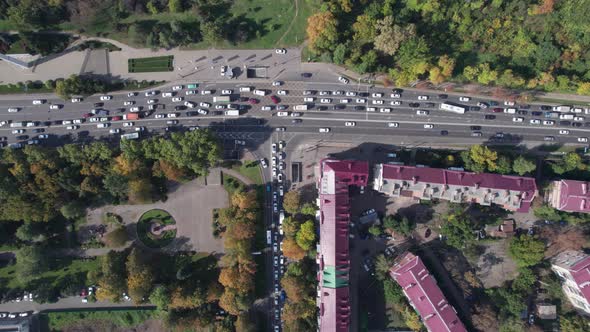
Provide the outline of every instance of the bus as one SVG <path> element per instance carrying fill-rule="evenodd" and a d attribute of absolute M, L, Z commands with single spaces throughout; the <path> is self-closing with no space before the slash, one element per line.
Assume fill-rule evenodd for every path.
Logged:
<path fill-rule="evenodd" d="M 443 110 L 461 114 L 464 114 L 466 110 L 466 107 L 455 104 L 454 104 L 446 102 L 440 104 L 440 109 Z"/>
<path fill-rule="evenodd" d="M 229 103 L 231 101 L 229 96 L 225 95 L 227 96 L 214 96 L 213 98 L 213 102 L 216 103 Z"/>
<path fill-rule="evenodd" d="M 133 132 L 135 133 L 130 133 L 121 135 L 121 139 L 123 140 L 127 140 L 138 139 L 139 137 L 139 133 L 137 132 Z"/>

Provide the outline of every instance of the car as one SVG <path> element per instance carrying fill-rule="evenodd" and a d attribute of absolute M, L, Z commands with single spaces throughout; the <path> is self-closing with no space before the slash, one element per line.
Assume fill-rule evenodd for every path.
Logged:
<path fill-rule="evenodd" d="M 137 92 L 129 92 L 128 94 L 127 92 L 127 97 L 132 97 L 137 96 Z"/>
<path fill-rule="evenodd" d="M 173 97 L 172 100 L 172 102 L 182 102 L 184 99 L 184 97 Z"/>
<path fill-rule="evenodd" d="M 577 116 L 572 120 L 580 122 L 584 121 L 585 118 L 581 116 Z"/>
<path fill-rule="evenodd" d="M 248 101 L 248 103 L 253 104 L 258 104 L 259 102 L 259 100 L 254 98 L 250 98 Z"/>
<path fill-rule="evenodd" d="M 417 109 L 416 114 L 421 116 L 425 116 L 429 115 L 429 111 L 425 110 L 418 110 Z"/>
<path fill-rule="evenodd" d="M 25 317 L 29 316 L 29 312 L 21 312 L 20 314 L 19 312 L 19 317 Z"/>
<path fill-rule="evenodd" d="M 569 135 L 570 131 L 569 130 L 561 129 L 560 131 L 559 129 L 559 134 L 562 135 Z"/>
<path fill-rule="evenodd" d="M 103 95 L 98 98 L 102 101 L 107 101 L 112 99 L 113 97 L 109 95 Z"/>
<path fill-rule="evenodd" d="M 352 127 L 356 126 L 356 122 L 352 121 L 347 121 L 346 123 L 345 121 L 345 126 L 348 127 Z"/>
<path fill-rule="evenodd" d="M 391 112 L 391 108 L 380 108 L 380 112 L 383 113 L 389 113 Z"/>
<path fill-rule="evenodd" d="M 362 111 L 366 108 L 364 106 L 358 105 L 356 106 L 354 106 L 354 110 L 358 111 Z"/>
<path fill-rule="evenodd" d="M 215 109 L 225 109 L 225 105 L 219 104 L 217 105 L 215 105 Z"/>
<path fill-rule="evenodd" d="M 260 164 L 261 164 L 263 168 L 267 168 L 268 166 L 268 164 L 265 158 L 261 158 L 263 159 L 260 159 Z"/>
<path fill-rule="evenodd" d="M 121 130 L 118 128 L 113 128 L 109 130 L 109 133 L 112 134 L 116 134 L 120 133 Z"/>
<path fill-rule="evenodd" d="M 163 114 L 155 114 L 155 118 L 158 119 L 165 118 L 165 115 Z"/>
<path fill-rule="evenodd" d="M 366 110 L 368 112 L 376 112 L 377 110 L 377 108 L 375 107 L 367 107 Z"/>
<path fill-rule="evenodd" d="M 543 114 L 542 112 L 538 111 L 532 111 L 531 114 L 533 116 L 542 116 Z"/>
<path fill-rule="evenodd" d="M 488 108 L 490 106 L 487 103 L 483 102 L 478 102 L 476 105 L 481 108 L 484 109 Z"/>
<path fill-rule="evenodd" d="M 372 100 L 372 104 L 375 105 L 380 105 L 384 104 L 384 101 L 382 100 Z"/>
<path fill-rule="evenodd" d="M 303 92 L 303 96 L 314 95 L 316 92 L 313 90 L 304 90 Z"/>
<path fill-rule="evenodd" d="M 399 123 L 395 122 L 390 122 L 386 125 L 390 128 L 395 128 L 399 127 Z"/>
<path fill-rule="evenodd" d="M 29 136 L 27 135 L 19 135 L 21 136 L 17 136 L 16 139 L 19 140 L 25 140 L 29 138 Z"/>
<path fill-rule="evenodd" d="M 19 112 L 20 110 L 20 108 L 16 107 L 10 107 L 9 109 L 8 107 L 8 112 L 11 113 Z"/>
<path fill-rule="evenodd" d="M 462 96 L 460 98 L 459 96 L 459 101 L 465 102 L 469 102 L 471 99 L 470 97 Z"/>
<path fill-rule="evenodd" d="M 482 127 L 481 126 L 473 125 L 475 126 L 470 126 L 470 130 L 474 131 L 478 131 L 482 129 Z"/>
<path fill-rule="evenodd" d="M 222 95 L 231 95 L 233 92 L 233 90 L 229 89 L 223 89 L 221 92 Z"/>
<path fill-rule="evenodd" d="M 319 127 L 319 132 L 322 133 L 328 133 L 330 132 L 330 128 L 326 127 L 321 127 L 320 129 Z"/>
<path fill-rule="evenodd" d="M 275 131 L 280 132 L 284 132 L 286 131 L 286 127 L 277 127 L 276 126 Z"/>
<path fill-rule="evenodd" d="M 135 124 L 132 122 L 124 122 L 123 125 L 123 127 L 131 127 Z"/>
<path fill-rule="evenodd" d="M 338 76 L 338 81 L 344 84 L 349 84 L 349 82 L 350 82 L 348 78 L 341 76 L 339 78 Z"/>
<path fill-rule="evenodd" d="M 95 117 L 91 117 L 89 120 L 89 122 L 99 122 L 100 120 L 100 118 Z"/>
<path fill-rule="evenodd" d="M 362 98 L 357 98 L 356 101 L 356 103 L 363 104 L 361 103 L 366 103 L 366 99 Z"/>
<path fill-rule="evenodd" d="M 269 105 L 264 105 L 266 106 L 262 106 L 261 109 L 263 111 L 271 111 L 273 108 L 273 106 Z"/>
<path fill-rule="evenodd" d="M 504 112 L 504 109 L 502 108 L 493 108 L 491 111 L 495 113 L 500 113 Z"/>
<path fill-rule="evenodd" d="M 332 101 L 332 99 L 328 98 L 322 98 L 320 101 L 320 103 L 331 103 Z"/>
<path fill-rule="evenodd" d="M 187 90 L 185 93 L 185 95 L 195 95 L 197 92 L 197 90 Z"/>
<path fill-rule="evenodd" d="M 448 136 L 448 133 L 450 133 L 446 130 L 441 130 L 440 135 L 443 136 Z"/>
<path fill-rule="evenodd" d="M 288 109 L 289 106 L 287 105 L 278 105 L 277 108 L 277 110 L 282 111 Z"/>
<path fill-rule="evenodd" d="M 72 126 L 67 126 L 66 129 L 69 130 L 76 130 L 80 128 L 80 126 L 78 125 L 70 125 Z"/>
<path fill-rule="evenodd" d="M 182 90 L 183 89 L 183 85 L 175 85 L 177 86 L 173 86 L 172 89 L 174 91 Z"/>
<path fill-rule="evenodd" d="M 582 143 L 586 143 L 588 142 L 588 138 L 586 137 L 581 137 L 577 138 L 577 141 Z"/>
<path fill-rule="evenodd" d="M 374 98 L 381 98 L 383 97 L 383 93 L 375 92 L 370 95 Z"/>
<path fill-rule="evenodd" d="M 512 121 L 517 123 L 521 123 L 524 122 L 524 118 L 522 117 L 513 117 Z"/>
<path fill-rule="evenodd" d="M 396 93 L 392 93 L 391 95 L 390 93 L 390 98 L 401 98 L 401 94 Z"/>
<path fill-rule="evenodd" d="M 275 104 L 278 104 L 280 102 L 279 98 L 273 95 L 273 96 L 270 97 L 272 102 Z"/>
<path fill-rule="evenodd" d="M 167 120 L 166 123 L 168 125 L 175 125 L 179 123 L 179 121 L 177 120 Z"/>
<path fill-rule="evenodd" d="M 331 92 L 329 91 L 320 91 L 319 94 L 321 96 L 331 95 Z"/>
<path fill-rule="evenodd" d="M 135 104 L 135 101 L 124 101 L 124 106 L 130 106 Z"/>
<path fill-rule="evenodd" d="M 287 50 L 283 48 L 277 48 L 279 49 L 275 49 L 275 53 L 278 54 L 283 55 L 287 53 Z"/>
<path fill-rule="evenodd" d="M 515 104 L 515 102 L 513 101 L 504 101 L 504 105 L 507 106 L 514 106 Z"/>
<path fill-rule="evenodd" d="M 408 104 L 410 106 L 408 107 L 416 108 L 420 106 L 420 104 L 418 103 L 413 102 Z"/>
<path fill-rule="evenodd" d="M 12 134 L 21 134 L 25 132 L 25 129 L 14 129 L 13 131 L 12 129 Z"/>
<path fill-rule="evenodd" d="M 286 96 L 288 93 L 288 91 L 286 90 L 278 90 L 277 93 L 279 95 Z"/>
<path fill-rule="evenodd" d="M 145 97 L 148 97 L 157 95 L 159 93 L 156 91 L 148 91 L 144 93 Z"/>
<path fill-rule="evenodd" d="M 36 99 L 32 101 L 32 104 L 35 105 L 40 105 L 45 103 L 47 101 L 43 99 Z"/>
<path fill-rule="evenodd" d="M 280 173 L 277 175 L 277 179 L 278 183 L 282 183 L 283 181 L 283 175 L 284 174 Z"/>
<path fill-rule="evenodd" d="M 72 98 L 71 97 L 71 102 L 74 103 L 78 103 L 82 101 L 82 98 L 76 97 Z"/>
<path fill-rule="evenodd" d="M 49 108 L 51 109 L 49 110 L 58 110 L 62 108 L 64 106 L 60 104 L 51 104 Z"/>
<path fill-rule="evenodd" d="M 551 126 L 555 124 L 555 121 L 551 120 L 544 120 L 543 123 L 543 125 Z"/>
<path fill-rule="evenodd" d="M 158 102 L 158 100 L 156 99 L 149 99 L 148 101 L 147 99 L 147 104 L 154 104 Z"/>
<path fill-rule="evenodd" d="M 100 123 L 95 126 L 99 129 L 106 128 L 110 126 L 110 123 Z"/>
<path fill-rule="evenodd" d="M 555 141 L 555 137 L 553 136 L 544 136 L 544 141 Z"/>
<path fill-rule="evenodd" d="M 301 73 L 301 77 L 305 78 L 309 78 L 312 77 L 312 74 L 307 72 L 303 72 L 305 73 Z"/>
<path fill-rule="evenodd" d="M 283 85 L 283 82 L 281 81 L 273 81 L 271 85 L 274 86 L 279 86 Z"/>
<path fill-rule="evenodd" d="M 166 98 L 170 98 L 174 96 L 176 94 L 173 92 L 163 92 L 162 95 L 162 97 Z"/>
<path fill-rule="evenodd" d="M 583 124 L 579 122 L 575 122 L 571 124 L 573 127 L 581 127 L 582 125 Z"/>
<path fill-rule="evenodd" d="M 208 108 L 211 107 L 211 104 L 207 102 L 200 102 L 199 105 L 200 107 L 204 107 Z"/>
<path fill-rule="evenodd" d="M 425 95 L 419 95 L 418 98 L 418 100 L 424 101 L 429 99 L 429 97 Z"/>
<path fill-rule="evenodd" d="M 528 111 L 524 110 L 518 110 L 517 113 L 519 115 L 528 115 Z"/>
<path fill-rule="evenodd" d="M 349 91 L 345 92 L 345 95 L 348 96 L 356 96 L 357 94 L 356 92 L 352 91 Z"/>
<path fill-rule="evenodd" d="M 208 110 L 199 108 L 198 110 L 197 108 L 197 113 L 202 115 L 206 115 L 208 114 Z"/>
<path fill-rule="evenodd" d="M 41 134 L 36 137 L 39 139 L 48 139 L 49 135 L 47 134 Z"/>
<path fill-rule="evenodd" d="M 425 124 L 423 125 L 424 129 L 433 129 L 434 127 L 434 125 L 432 124 Z"/>
<path fill-rule="evenodd" d="M 541 120 L 539 119 L 532 119 L 528 122 L 530 122 L 530 124 L 539 125 L 541 124 Z"/>
<path fill-rule="evenodd" d="M 469 111 L 479 111 L 482 109 L 478 106 L 470 106 L 468 107 Z"/>
<path fill-rule="evenodd" d="M 402 105 L 402 102 L 398 100 L 394 100 L 396 101 L 392 101 L 391 100 L 390 105 L 394 106 L 398 106 Z"/>
<path fill-rule="evenodd" d="M 482 136 L 482 132 L 476 131 L 475 131 L 471 133 L 471 136 L 476 137 L 480 137 Z"/>
<path fill-rule="evenodd" d="M 301 112 L 292 112 L 290 116 L 293 117 L 299 117 L 303 116 L 303 113 Z"/>

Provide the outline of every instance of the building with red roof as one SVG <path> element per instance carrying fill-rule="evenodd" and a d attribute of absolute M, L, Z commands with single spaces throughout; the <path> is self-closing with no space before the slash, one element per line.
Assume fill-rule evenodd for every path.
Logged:
<path fill-rule="evenodd" d="M 319 215 L 320 237 L 317 253 L 316 261 L 318 265 L 318 282 L 319 280 L 317 303 L 319 310 L 318 323 L 319 331 L 326 332 L 348 332 L 352 310 L 350 305 L 349 272 L 350 267 L 349 248 L 350 200 L 349 191 L 351 186 L 366 186 L 368 181 L 369 166 L 367 161 L 336 160 L 326 159 L 320 162 L 319 169 L 319 178 L 317 183 L 319 195 L 318 203 L 320 211 Z"/>
<path fill-rule="evenodd" d="M 552 265 L 552 269 L 560 278 L 562 282 L 562 287 L 565 294 L 574 307 L 580 312 L 586 315 L 590 315 L 590 256 L 580 251 L 569 250 L 560 253 L 551 260 Z"/>
<path fill-rule="evenodd" d="M 570 180 L 560 180 L 552 182 L 551 188 L 548 199 L 549 204 L 554 208 L 562 211 L 571 212 L 579 212 L 590 213 L 590 197 L 589 182 Z"/>
<path fill-rule="evenodd" d="M 394 265 L 390 270 L 390 276 L 399 284 L 412 307 L 417 311 L 428 331 L 433 332 L 466 332 L 467 330 L 457 315 L 456 311 L 452 305 L 448 303 L 446 298 L 437 284 L 435 279 L 429 272 L 419 257 L 409 252 L 406 252 L 398 257 Z"/>
<path fill-rule="evenodd" d="M 446 200 L 456 203 L 472 202 L 484 205 L 497 204 L 508 210 L 520 212 L 528 212 L 532 202 L 537 193 L 537 187 L 534 178 L 485 173 L 480 173 L 434 168 L 387 164 L 376 164 L 374 171 L 375 175 L 374 186 L 375 190 L 385 193 L 394 197 L 404 196 L 413 197 L 424 200 L 439 199 Z"/>

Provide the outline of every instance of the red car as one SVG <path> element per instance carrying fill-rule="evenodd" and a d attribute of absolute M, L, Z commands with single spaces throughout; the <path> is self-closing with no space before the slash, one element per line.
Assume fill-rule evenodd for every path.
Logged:
<path fill-rule="evenodd" d="M 496 113 L 500 113 L 504 112 L 504 109 L 502 108 L 494 108 L 493 107 L 492 112 Z"/>
<path fill-rule="evenodd" d="M 122 117 L 120 116 L 115 116 L 110 120 L 114 121 L 118 121 L 122 120 Z"/>
<path fill-rule="evenodd" d="M 258 104 L 259 102 L 260 101 L 254 98 L 251 98 L 247 101 L 251 104 Z"/>
<path fill-rule="evenodd" d="M 83 114 L 83 118 L 88 118 L 93 116 L 93 114 L 91 113 L 85 113 L 87 114 Z"/>
<path fill-rule="evenodd" d="M 279 98 L 273 95 L 273 96 L 270 97 L 274 104 L 278 104 L 280 102 Z"/>

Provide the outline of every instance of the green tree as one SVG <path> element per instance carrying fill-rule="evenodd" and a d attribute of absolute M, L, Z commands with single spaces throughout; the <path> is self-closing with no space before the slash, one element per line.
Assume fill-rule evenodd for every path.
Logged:
<path fill-rule="evenodd" d="M 387 259 L 384 254 L 380 254 L 376 256 L 375 263 L 375 269 L 376 275 L 379 280 L 383 280 L 387 278 L 388 278 L 388 274 L 391 267 L 391 265 Z"/>
<path fill-rule="evenodd" d="M 386 303 L 391 304 L 399 304 L 405 302 L 405 296 L 402 289 L 394 280 L 390 278 L 383 279 L 384 294 Z"/>
<path fill-rule="evenodd" d="M 170 12 L 173 13 L 181 13 L 183 10 L 183 5 L 182 0 L 168 0 L 168 7 Z"/>
<path fill-rule="evenodd" d="M 161 285 L 156 287 L 150 295 L 149 298 L 150 303 L 151 303 L 157 306 L 159 310 L 168 310 L 168 307 L 170 303 L 170 293 L 167 287 L 165 286 Z"/>
<path fill-rule="evenodd" d="M 306 203 L 301 206 L 300 211 L 301 214 L 311 216 L 316 216 L 317 206 L 311 203 Z"/>
<path fill-rule="evenodd" d="M 286 212 L 290 214 L 295 214 L 299 213 L 299 210 L 301 205 L 299 192 L 292 190 L 294 191 L 289 191 L 284 194 L 283 199 L 283 207 Z"/>
<path fill-rule="evenodd" d="M 524 175 L 525 174 L 534 172 L 536 169 L 536 163 L 533 161 L 526 158 L 522 156 L 518 156 L 514 161 L 512 167 L 514 171 L 515 172 L 520 175 Z"/>
<path fill-rule="evenodd" d="M 526 294 L 530 293 L 537 279 L 537 277 L 530 268 L 519 268 L 519 274 L 516 279 L 513 280 L 511 287 L 512 290 L 519 293 Z"/>
<path fill-rule="evenodd" d="M 322 11 L 313 15 L 308 18 L 306 32 L 308 37 L 310 50 L 317 54 L 321 54 L 327 51 L 331 52 L 336 47 L 338 40 L 338 21 L 332 12 L 328 11 Z"/>
<path fill-rule="evenodd" d="M 461 156 L 465 164 L 466 168 L 472 171 L 477 172 L 484 172 L 487 170 L 491 171 L 495 171 L 497 167 L 496 162 L 498 158 L 497 152 L 490 150 L 487 146 L 479 145 L 472 145 L 468 151 L 462 151 Z"/>
<path fill-rule="evenodd" d="M 510 243 L 509 250 L 510 255 L 514 259 L 518 266 L 524 267 L 536 265 L 541 262 L 544 256 L 545 246 L 543 242 L 537 239 L 533 236 L 527 235 L 522 235 L 519 237 L 514 237 Z"/>
<path fill-rule="evenodd" d="M 510 174 L 512 171 L 512 162 L 509 157 L 502 155 L 498 157 L 496 164 L 496 171 L 501 174 Z"/>
<path fill-rule="evenodd" d="M 394 55 L 400 47 L 401 43 L 416 35 L 416 28 L 414 24 L 407 24 L 402 27 L 394 24 L 394 20 L 393 16 L 388 16 L 376 22 L 376 28 L 377 34 L 374 41 L 375 49 L 379 50 L 388 55 Z"/>
<path fill-rule="evenodd" d="M 590 323 L 587 318 L 581 316 L 574 313 L 572 313 L 565 315 L 561 315 L 559 319 L 560 329 L 563 332 L 584 332 L 588 330 L 588 324 Z"/>
<path fill-rule="evenodd" d="M 463 214 L 450 214 L 444 217 L 445 221 L 442 225 L 439 233 L 446 237 L 447 244 L 456 248 L 461 249 L 468 247 L 472 245 L 474 241 L 474 234 L 473 230 L 472 225 Z"/>
<path fill-rule="evenodd" d="M 25 222 L 16 231 L 15 235 L 19 240 L 27 242 L 42 242 L 46 240 L 46 236 L 40 232 L 39 227 L 31 222 Z"/>
<path fill-rule="evenodd" d="M 24 246 L 16 252 L 16 275 L 21 281 L 25 282 L 40 277 L 40 275 L 49 269 L 48 260 L 46 256 L 46 250 L 38 246 Z"/>
<path fill-rule="evenodd" d="M 76 219 L 78 218 L 86 215 L 86 207 L 79 201 L 72 201 L 63 205 L 60 209 L 61 214 L 66 218 L 69 219 Z"/>
<path fill-rule="evenodd" d="M 308 220 L 302 224 L 299 230 L 296 235 L 296 241 L 299 246 L 303 249 L 307 251 L 313 248 L 316 238 L 314 222 L 312 220 Z"/>
<path fill-rule="evenodd" d="M 584 95 L 590 95 L 590 82 L 584 82 L 579 84 L 577 90 L 577 94 Z"/>
<path fill-rule="evenodd" d="M 136 304 L 143 303 L 145 298 L 148 297 L 153 286 L 155 278 L 153 271 L 149 263 L 149 257 L 147 257 L 146 253 L 141 252 L 138 248 L 133 248 L 127 258 L 126 267 L 128 279 L 127 280 L 127 287 L 129 291 L 129 295 Z"/>
<path fill-rule="evenodd" d="M 338 45 L 334 50 L 333 56 L 332 58 L 334 63 L 340 65 L 344 64 L 347 54 L 347 45 L 345 44 L 338 44 Z"/>
<path fill-rule="evenodd" d="M 559 212 L 555 209 L 547 205 L 543 205 L 533 210 L 535 216 L 541 219 L 557 222 L 562 220 L 562 217 Z"/>
<path fill-rule="evenodd" d="M 498 77 L 498 75 L 497 71 L 491 69 L 489 63 L 479 64 L 479 72 L 477 77 L 477 81 L 481 84 L 487 85 L 496 81 Z"/>
<path fill-rule="evenodd" d="M 526 331 L 525 326 L 522 321 L 516 318 L 509 318 L 509 319 L 502 322 L 499 329 L 500 332 L 517 332 Z"/>
<path fill-rule="evenodd" d="M 368 232 L 372 235 L 376 237 L 380 236 L 382 233 L 382 231 L 380 227 L 376 225 L 372 225 L 374 226 L 369 227 Z"/>
<path fill-rule="evenodd" d="M 203 41 L 209 44 L 214 45 L 218 43 L 223 37 L 223 32 L 221 27 L 218 23 L 210 21 L 202 22 L 200 26 L 202 38 L 203 36 Z"/>
<path fill-rule="evenodd" d="M 146 7 L 146 8 L 150 14 L 155 15 L 159 13 L 159 9 L 155 3 L 153 3 L 155 2 L 151 0 L 147 2 Z"/>
<path fill-rule="evenodd" d="M 397 215 L 396 216 L 392 215 L 389 215 L 384 218 L 384 227 L 389 230 L 400 234 L 404 236 L 410 236 L 413 231 L 416 227 L 415 223 L 411 222 L 407 217 L 401 217 Z"/>

